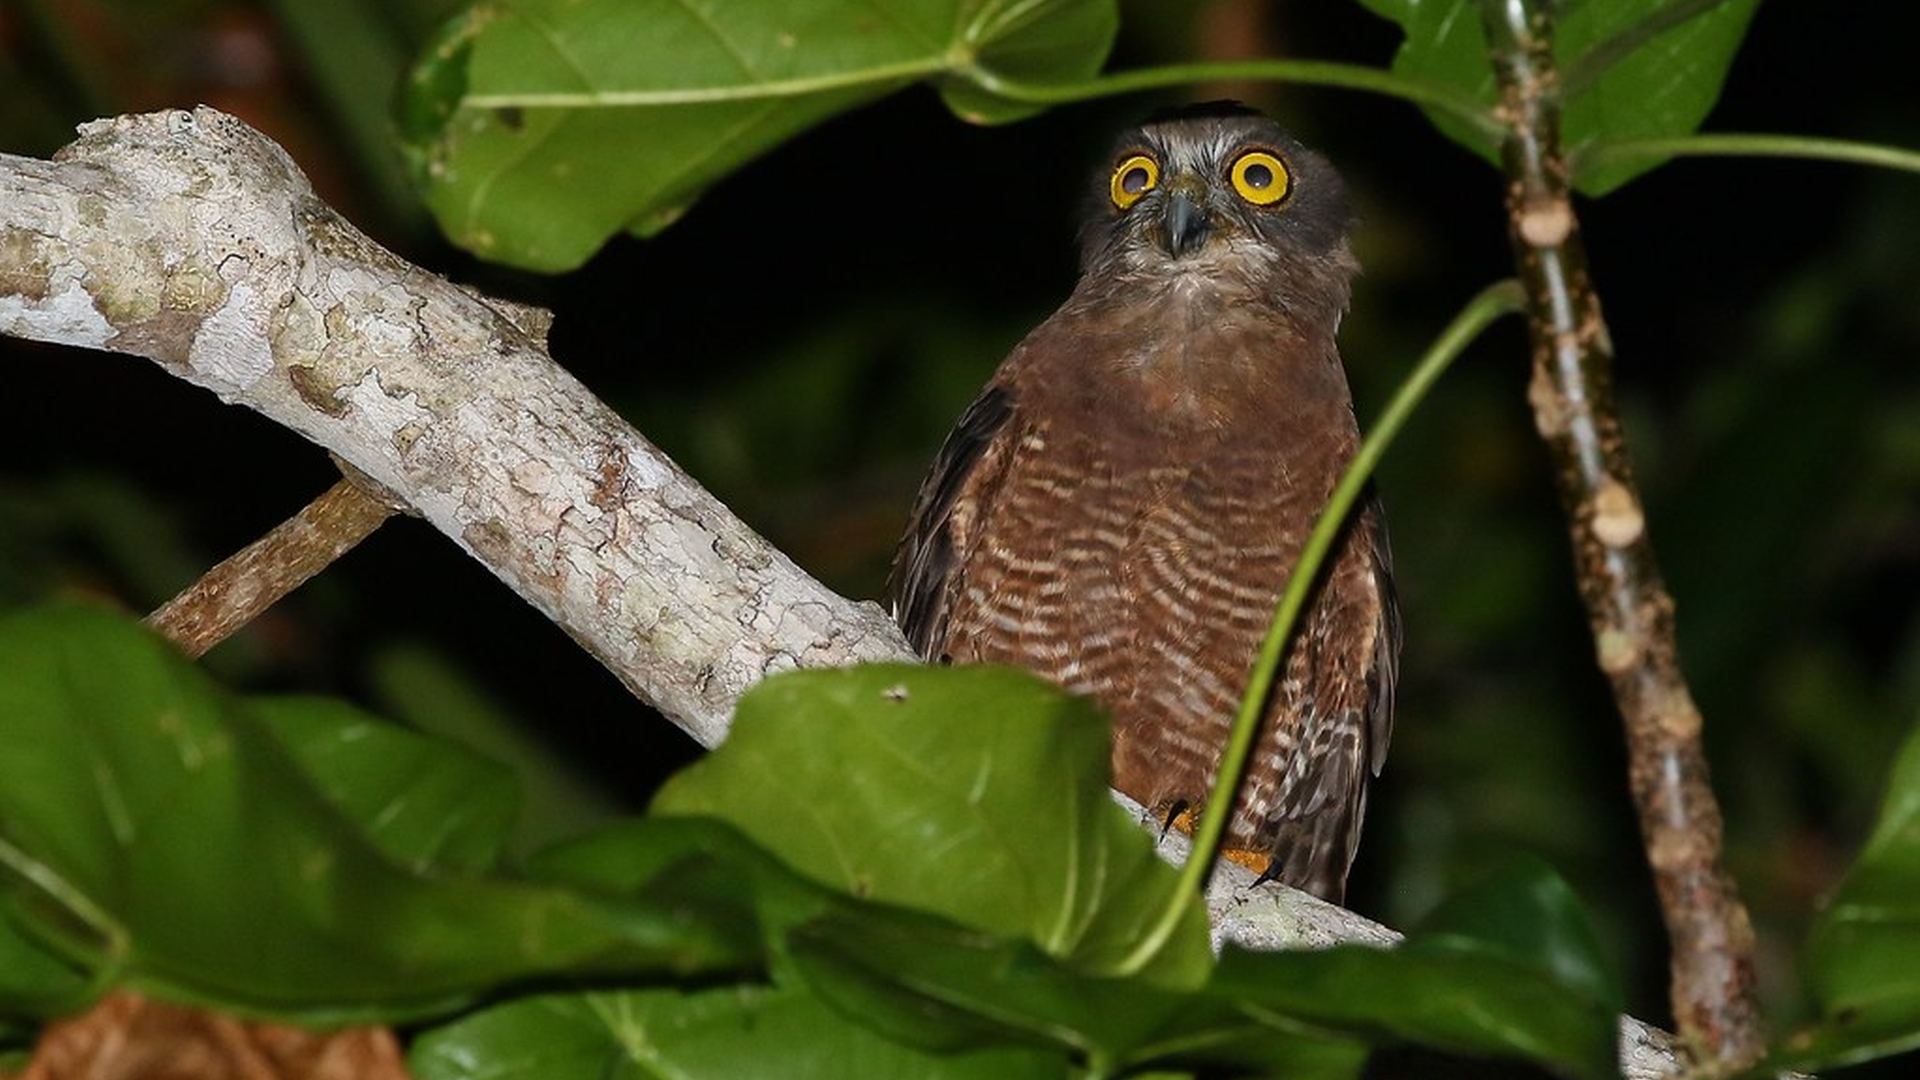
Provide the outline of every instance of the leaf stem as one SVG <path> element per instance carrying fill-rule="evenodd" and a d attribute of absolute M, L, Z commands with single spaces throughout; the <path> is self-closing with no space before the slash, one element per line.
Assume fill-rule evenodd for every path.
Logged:
<path fill-rule="evenodd" d="M 1920 151 L 1886 145 L 1823 137 L 1772 134 L 1712 133 L 1669 137 L 1592 142 L 1571 152 L 1571 163 L 1576 177 L 1596 168 L 1638 158 L 1662 158 L 1680 156 L 1717 156 L 1780 157 L 1863 165 L 1920 173 Z"/>
<path fill-rule="evenodd" d="M 1368 66 L 1326 61 L 1266 59 L 1175 64 L 1105 74 L 1079 82 L 1032 83 L 1006 78 L 978 64 L 960 74 L 983 89 L 1014 102 L 1038 105 L 1064 104 L 1125 93 L 1213 81 L 1273 81 L 1368 91 L 1394 97 L 1453 116 L 1493 140 L 1502 132 L 1489 104 L 1447 87 Z"/>
<path fill-rule="evenodd" d="M 84 997 L 90 999 L 117 981 L 123 973 L 122 965 L 131 947 L 127 930 L 109 913 L 77 886 L 45 864 L 9 842 L 0 838 L 0 870 L 10 871 L 50 899 L 94 936 L 94 941 L 84 948 L 64 935 L 51 934 L 40 940 L 68 961 L 91 969 L 90 985 Z"/>
<path fill-rule="evenodd" d="M 1399 386 L 1331 494 L 1304 546 L 1279 602 L 1255 664 L 1207 806 L 1225 809 L 1202 815 L 1176 892 L 1161 920 L 1119 966 L 1120 974 L 1132 974 L 1151 960 L 1183 918 L 1188 905 L 1200 901 L 1210 877 L 1252 749 L 1256 741 L 1267 702 L 1288 643 L 1322 565 L 1344 528 L 1355 504 L 1393 440 L 1442 373 L 1495 320 L 1524 308 L 1524 295 L 1518 282 L 1508 279 L 1487 287 L 1466 304 Z"/>
<path fill-rule="evenodd" d="M 1059 105 L 1127 93 L 1215 81 L 1273 81 L 1374 92 L 1447 114 L 1492 140 L 1503 132 L 1489 104 L 1444 85 L 1407 77 L 1370 66 L 1329 61 L 1272 59 L 1174 64 L 1101 75 L 1075 82 L 1027 82 L 1004 76 L 962 52 L 959 59 L 946 56 L 917 58 L 892 64 L 784 80 L 698 87 L 661 87 L 610 90 L 516 91 L 470 94 L 461 100 L 469 108 L 631 108 L 762 100 L 866 88 L 882 83 L 946 77 L 964 80 L 1010 102 L 1035 105 Z"/>
<path fill-rule="evenodd" d="M 896 83 L 903 86 L 918 79 L 936 77 L 954 70 L 944 57 L 927 57 L 885 65 L 789 79 L 689 87 L 659 87 L 626 89 L 547 91 L 517 90 L 468 94 L 459 101 L 463 107 L 482 109 L 523 108 L 585 109 L 594 108 L 637 108 L 770 100 L 839 91 L 870 91 L 881 84 Z"/>

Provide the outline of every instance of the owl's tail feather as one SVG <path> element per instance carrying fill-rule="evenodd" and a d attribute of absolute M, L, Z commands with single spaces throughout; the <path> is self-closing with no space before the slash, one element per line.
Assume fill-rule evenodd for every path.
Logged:
<path fill-rule="evenodd" d="M 1366 800 L 1366 788 L 1356 784 L 1356 797 L 1351 800 L 1334 800 L 1309 816 L 1277 821 L 1271 861 L 1259 881 L 1276 881 L 1312 894 L 1335 905 L 1343 903 L 1347 879 L 1358 845 Z"/>

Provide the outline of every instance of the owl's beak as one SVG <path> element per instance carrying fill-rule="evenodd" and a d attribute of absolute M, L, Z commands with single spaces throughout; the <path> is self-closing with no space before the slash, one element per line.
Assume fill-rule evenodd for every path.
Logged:
<path fill-rule="evenodd" d="M 1207 213 L 1186 191 L 1176 188 L 1169 192 L 1164 211 L 1168 251 L 1177 259 L 1202 246 L 1208 237 L 1211 226 Z"/>

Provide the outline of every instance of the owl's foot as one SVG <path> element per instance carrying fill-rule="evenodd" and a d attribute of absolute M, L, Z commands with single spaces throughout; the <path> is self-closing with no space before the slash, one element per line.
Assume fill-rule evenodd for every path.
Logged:
<path fill-rule="evenodd" d="M 1226 848 L 1221 852 L 1222 857 L 1246 868 L 1256 874 L 1257 880 L 1265 881 L 1273 867 L 1273 858 L 1270 852 L 1231 848 Z"/>
<path fill-rule="evenodd" d="M 1265 880 L 1272 870 L 1274 863 L 1271 852 L 1242 849 L 1229 847 L 1222 850 L 1221 856 L 1250 870 L 1261 880 Z M 1192 836 L 1197 824 L 1197 812 L 1193 805 L 1181 799 L 1167 807 L 1162 818 L 1162 835 L 1173 828 Z"/>

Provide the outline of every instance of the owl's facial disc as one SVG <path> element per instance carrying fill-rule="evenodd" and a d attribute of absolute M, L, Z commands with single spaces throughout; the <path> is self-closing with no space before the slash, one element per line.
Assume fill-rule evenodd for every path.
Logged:
<path fill-rule="evenodd" d="M 1345 238 L 1352 220 L 1338 175 L 1327 162 L 1266 118 L 1240 110 L 1204 106 L 1145 124 L 1116 140 L 1107 169 L 1093 178 L 1081 230 L 1082 266 L 1085 271 L 1116 264 L 1134 271 L 1194 280 L 1226 273 L 1255 277 L 1302 265 L 1299 259 L 1331 259 L 1333 269 L 1351 273 Z"/>

